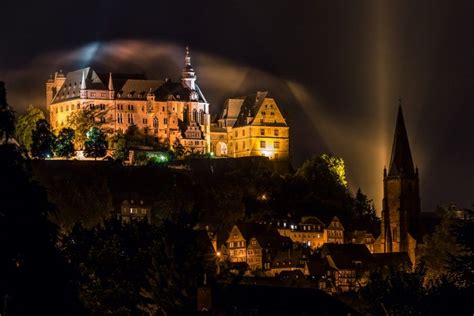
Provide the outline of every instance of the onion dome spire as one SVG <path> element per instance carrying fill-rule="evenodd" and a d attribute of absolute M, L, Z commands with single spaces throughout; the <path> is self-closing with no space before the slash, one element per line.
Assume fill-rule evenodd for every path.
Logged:
<path fill-rule="evenodd" d="M 191 60 L 190 51 L 188 46 L 186 46 L 185 60 L 185 64 L 184 67 L 182 71 L 181 81 L 184 87 L 185 87 L 192 91 L 196 90 L 195 84 L 196 78 L 195 72 L 191 64 Z"/>

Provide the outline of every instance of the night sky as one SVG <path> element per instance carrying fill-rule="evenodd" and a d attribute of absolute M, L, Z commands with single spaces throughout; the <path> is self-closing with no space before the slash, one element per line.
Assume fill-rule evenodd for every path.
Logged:
<path fill-rule="evenodd" d="M 146 72 L 149 78 L 179 80 L 186 45 L 190 46 L 193 64 L 198 76 L 198 82 L 211 104 L 211 112 L 217 114 L 225 98 L 251 93 L 257 90 L 269 90 L 287 114 L 291 129 L 292 157 L 295 167 L 311 155 L 326 152 L 342 157 L 346 162 L 351 189 L 362 188 L 380 209 L 382 190 L 382 169 L 388 163 L 399 97 L 403 99 L 403 108 L 414 161 L 421 171 L 422 210 L 431 211 L 438 204 L 455 202 L 462 207 L 468 207 L 474 199 L 474 165 L 473 40 L 470 1 L 277 1 L 234 1 L 141 1 L 84 0 L 78 1 L 34 1 L 28 2 L 3 0 L 1 4 L 0 31 L 0 80 L 6 81 L 11 105 L 20 113 L 30 104 L 44 107 L 44 82 L 55 69 L 67 71 L 92 64 L 100 70 L 122 72 Z"/>

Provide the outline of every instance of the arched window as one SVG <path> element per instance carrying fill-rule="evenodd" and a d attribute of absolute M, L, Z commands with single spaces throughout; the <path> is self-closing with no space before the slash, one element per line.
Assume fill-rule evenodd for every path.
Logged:
<path fill-rule="evenodd" d="M 200 110 L 200 123 L 203 124 L 204 124 L 204 111 L 202 110 Z"/>
<path fill-rule="evenodd" d="M 153 125 L 154 133 L 157 134 L 158 132 L 158 118 L 155 116 L 153 119 Z"/>
<path fill-rule="evenodd" d="M 193 113 L 192 120 L 195 121 L 197 120 L 197 111 L 195 108 L 192 113 Z"/>

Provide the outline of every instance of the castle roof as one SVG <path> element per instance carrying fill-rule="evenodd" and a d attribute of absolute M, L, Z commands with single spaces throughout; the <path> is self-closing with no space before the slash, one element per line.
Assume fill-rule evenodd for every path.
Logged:
<path fill-rule="evenodd" d="M 236 127 L 248 125 L 248 121 L 247 118 L 254 118 L 258 112 L 263 102 L 268 94 L 268 90 L 263 92 L 258 92 L 254 94 L 245 97 L 243 102 L 240 108 L 240 112 L 234 125 Z"/>
<path fill-rule="evenodd" d="M 250 95 L 239 97 L 230 98 L 225 103 L 221 113 L 218 119 L 227 121 L 228 126 L 237 127 L 251 125 L 254 121 L 263 103 L 269 96 L 269 91 L 259 91 Z M 271 126 L 287 126 L 287 124 L 283 122 L 272 122 L 274 123 L 266 122 L 258 125 Z"/>
<path fill-rule="evenodd" d="M 148 80 L 144 74 L 108 73 L 100 73 L 89 67 L 72 71 L 67 73 L 63 84 L 55 94 L 52 104 L 80 98 L 80 89 L 109 91 L 109 88 L 113 88 L 116 99 L 146 99 L 147 95 L 150 91 L 155 94 L 155 99 L 161 101 L 175 100 L 178 101 L 190 101 L 190 95 L 191 91 L 181 83 L 164 80 Z M 196 84 L 196 90 L 199 102 L 207 102 L 198 86 Z M 112 77 L 112 82 L 109 81 Z M 84 81 L 82 80 L 84 75 Z"/>
<path fill-rule="evenodd" d="M 162 85 L 154 91 L 156 100 L 163 101 L 173 100 L 178 101 L 191 101 L 190 96 L 191 90 L 188 88 L 183 86 L 183 84 L 179 82 L 173 82 L 168 80 Z M 198 86 L 196 84 L 196 91 L 198 95 L 198 102 L 207 102 Z"/>
<path fill-rule="evenodd" d="M 120 89 L 116 94 L 116 98 L 121 99 L 147 99 L 147 94 L 150 90 L 154 91 L 163 85 L 164 81 L 156 80 L 132 79 L 127 79 L 123 85 Z"/>
<path fill-rule="evenodd" d="M 397 176 L 402 174 L 407 175 L 415 175 L 414 166 L 412 158 L 407 134 L 404 121 L 401 104 L 398 110 L 398 114 L 396 124 L 391 155 L 389 170 L 388 175 L 391 176 Z"/>

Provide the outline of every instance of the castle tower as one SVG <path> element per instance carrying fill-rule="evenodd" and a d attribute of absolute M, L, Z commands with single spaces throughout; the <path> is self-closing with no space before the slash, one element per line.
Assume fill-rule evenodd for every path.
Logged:
<path fill-rule="evenodd" d="M 413 264 L 415 262 L 415 255 L 416 241 L 418 237 L 418 229 L 420 210 L 419 182 L 418 171 L 414 166 L 403 116 L 401 104 L 399 106 L 392 148 L 390 163 L 388 171 L 384 168 L 384 191 L 380 240 L 381 252 L 407 252 Z"/>
<path fill-rule="evenodd" d="M 195 83 L 197 76 L 196 78 L 195 72 L 191 64 L 191 59 L 189 49 L 190 48 L 186 47 L 185 64 L 185 65 L 182 71 L 181 81 L 183 86 L 187 88 L 191 91 L 190 94 L 190 100 L 194 100 L 197 101 L 198 97 L 196 90 L 196 87 Z"/>
<path fill-rule="evenodd" d="M 86 88 L 87 90 L 86 81 L 86 74 L 84 70 L 82 73 L 82 76 L 80 88 L 80 98 L 82 99 L 86 99 L 87 97 L 87 93 Z"/>
<path fill-rule="evenodd" d="M 53 76 L 51 75 L 49 79 L 46 82 L 46 106 L 49 111 L 49 106 L 51 103 L 53 99 L 56 92 Z"/>
<path fill-rule="evenodd" d="M 109 95 L 109 99 L 114 99 L 114 89 L 112 77 L 112 73 L 110 71 L 109 74 L 108 87 Z"/>
<path fill-rule="evenodd" d="M 49 106 L 57 93 L 65 82 L 66 78 L 63 73 L 61 69 L 59 72 L 55 72 L 54 76 L 51 75 L 49 79 L 46 82 L 46 106 L 49 111 Z"/>

